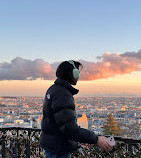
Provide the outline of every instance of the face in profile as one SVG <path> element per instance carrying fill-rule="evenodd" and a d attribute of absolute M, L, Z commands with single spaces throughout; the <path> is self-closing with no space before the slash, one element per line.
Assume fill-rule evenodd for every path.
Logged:
<path fill-rule="evenodd" d="M 72 82 L 72 85 L 76 85 L 78 80 L 79 79 L 75 80 L 75 78 Z"/>

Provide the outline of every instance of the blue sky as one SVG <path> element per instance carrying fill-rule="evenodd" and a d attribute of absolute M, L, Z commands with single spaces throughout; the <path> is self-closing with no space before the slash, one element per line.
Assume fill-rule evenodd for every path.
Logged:
<path fill-rule="evenodd" d="M 34 67 L 42 68 L 39 62 L 48 67 L 48 62 L 50 63 L 59 62 L 72 59 L 76 60 L 80 59 L 93 62 L 94 63 L 89 65 L 90 62 L 86 62 L 85 69 L 89 68 L 89 66 L 92 66 L 90 70 L 101 68 L 100 75 L 108 74 L 110 78 L 105 78 L 101 77 L 101 79 L 90 81 L 82 81 L 78 83 L 78 90 L 80 87 L 80 95 L 86 96 L 84 95 L 119 94 L 129 94 L 141 95 L 141 75 L 140 71 L 136 71 L 140 64 L 141 44 L 140 38 L 141 34 L 141 0 L 0 0 L 0 75 L 5 79 L 0 81 L 0 95 L 43 95 L 52 82 L 48 80 L 37 80 L 33 81 L 23 80 L 6 80 L 8 75 L 23 75 L 29 73 L 30 67 L 26 69 L 28 63 L 26 59 L 34 60 L 38 58 L 43 59 L 45 63 L 41 60 L 36 60 L 36 62 L 31 61 L 31 63 L 36 63 Z M 103 62 L 98 63 L 97 56 L 102 56 L 105 52 L 109 52 L 113 54 L 105 54 L 104 59 L 110 61 L 112 65 L 108 70 L 103 67 L 104 66 Z M 127 57 L 123 58 L 115 55 L 118 53 L 133 52 L 132 55 L 138 57 L 133 59 Z M 13 65 L 3 63 L 5 62 L 9 62 L 14 59 Z M 112 68 L 115 74 L 115 78 L 111 73 Z M 92 72 L 89 73 L 95 78 Z M 131 55 L 130 53 L 126 53 L 126 55 Z M 83 75 L 83 77 L 89 77 L 84 75 Z"/>
<path fill-rule="evenodd" d="M 0 2 L 0 63 L 5 62 L 10 62 L 13 58 L 20 57 L 33 60 L 33 59 L 40 58 L 50 63 L 71 59 L 84 59 L 90 61 L 95 61 L 97 56 L 101 55 L 105 52 L 115 53 L 119 52 L 123 53 L 127 51 L 138 51 L 141 47 L 140 39 L 141 31 L 141 17 L 140 19 L 141 11 L 141 0 L 116 0 L 118 1 L 110 0 L 39 0 L 4 0 Z"/>

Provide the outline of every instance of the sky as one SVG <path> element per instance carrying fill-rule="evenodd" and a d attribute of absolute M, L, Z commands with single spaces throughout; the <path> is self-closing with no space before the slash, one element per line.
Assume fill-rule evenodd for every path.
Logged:
<path fill-rule="evenodd" d="M 80 75 L 80 80 L 75 88 L 79 88 L 79 92 L 78 96 L 140 96 L 141 92 L 141 45 L 140 41 L 141 29 L 141 22 L 140 18 L 141 12 L 140 8 L 141 4 L 141 0 L 120 0 L 116 1 L 110 0 L 59 0 L 26 0 L 22 1 L 16 0 L 7 0 L 5 1 L 0 1 L 0 96 L 44 96 L 47 89 L 55 81 L 55 71 L 60 62 L 72 59 L 81 62 L 84 67 Z"/>

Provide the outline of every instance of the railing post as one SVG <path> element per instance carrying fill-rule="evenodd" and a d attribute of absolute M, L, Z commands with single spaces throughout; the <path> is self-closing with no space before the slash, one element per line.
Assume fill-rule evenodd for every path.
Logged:
<path fill-rule="evenodd" d="M 17 138 L 17 145 L 16 143 L 18 153 L 17 151 L 17 157 L 20 158 L 21 152 L 19 140 Z"/>
<path fill-rule="evenodd" d="M 5 148 L 6 142 L 5 144 L 6 140 L 6 131 L 2 129 L 1 131 L 2 131 L 1 135 L 2 134 L 1 140 L 2 138 L 2 158 L 6 158 L 6 146 Z"/>
<path fill-rule="evenodd" d="M 130 158 L 134 158 L 133 153 L 132 144 L 133 144 L 132 140 L 130 140 L 128 146 L 128 155 Z"/>
<path fill-rule="evenodd" d="M 5 145 L 5 136 L 2 136 L 2 158 L 6 158 L 6 154 Z"/>
<path fill-rule="evenodd" d="M 19 139 L 19 133 L 20 129 L 18 127 L 17 129 L 17 140 L 16 144 L 17 150 L 17 157 L 20 158 L 21 152 L 20 144 Z"/>
<path fill-rule="evenodd" d="M 25 153 L 26 151 L 26 158 L 30 158 L 31 151 L 30 150 L 30 137 L 31 131 L 28 131 L 28 136 L 26 140 L 26 144 L 25 145 L 26 149 Z"/>
<path fill-rule="evenodd" d="M 26 152 L 25 150 L 26 154 L 26 158 L 30 158 L 30 142 L 28 141 L 27 140 L 25 145 L 26 147 Z"/>
<path fill-rule="evenodd" d="M 15 130 L 16 134 L 14 135 L 16 135 L 15 142 L 15 156 L 19 158 L 18 156 L 19 150 L 18 138 L 18 134 L 19 130 L 17 127 Z"/>

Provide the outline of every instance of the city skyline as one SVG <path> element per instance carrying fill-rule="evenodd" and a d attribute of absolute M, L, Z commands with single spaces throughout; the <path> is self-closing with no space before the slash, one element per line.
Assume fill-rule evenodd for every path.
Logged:
<path fill-rule="evenodd" d="M 59 1 L 35 1 L 20 1 L 16 0 L 12 1 L 0 1 L 0 11 L 1 27 L 0 32 L 1 36 L 0 41 L 0 50 L 1 54 L 0 63 L 0 96 L 44 96 L 45 93 L 48 87 L 52 85 L 55 79 L 55 71 L 59 63 L 65 60 L 73 59 L 81 62 L 84 67 L 80 74 L 80 79 L 76 87 L 80 90 L 78 96 L 140 96 L 141 92 L 141 56 L 140 35 L 141 31 L 140 12 L 141 14 L 140 7 L 141 2 L 139 0 L 133 1 L 129 0 L 121 1 L 123 0 L 115 1 L 109 0 L 105 2 L 103 1 L 73 1 L 67 1 L 63 0 Z"/>

